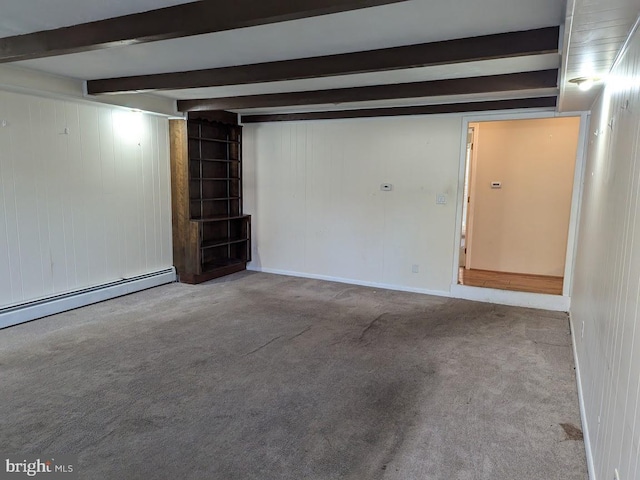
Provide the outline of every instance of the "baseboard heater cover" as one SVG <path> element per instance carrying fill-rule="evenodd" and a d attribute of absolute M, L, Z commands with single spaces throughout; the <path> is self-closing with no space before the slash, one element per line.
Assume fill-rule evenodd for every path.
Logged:
<path fill-rule="evenodd" d="M 48 297 L 0 309 L 0 329 L 92 304 L 176 281 L 176 274 L 175 267 L 159 271 L 108 283 Z"/>

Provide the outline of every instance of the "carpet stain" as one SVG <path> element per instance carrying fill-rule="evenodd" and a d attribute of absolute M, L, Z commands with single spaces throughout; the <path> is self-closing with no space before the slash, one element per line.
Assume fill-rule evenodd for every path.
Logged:
<path fill-rule="evenodd" d="M 114 431 L 121 435 L 124 434 L 139 434 L 151 432 L 161 429 L 162 427 L 160 422 L 166 420 L 163 418 L 157 420 L 150 418 L 130 418 L 120 421 L 120 422 Z"/>
<path fill-rule="evenodd" d="M 278 335 L 270 340 L 251 351 L 243 355 L 244 356 L 252 355 L 275 341 L 282 337 L 282 335 Z"/>
<path fill-rule="evenodd" d="M 566 436 L 566 440 L 579 441 L 583 441 L 583 433 L 581 429 L 577 427 L 573 424 L 567 423 L 561 423 L 560 425 L 564 431 Z"/>
<path fill-rule="evenodd" d="M 288 339 L 288 340 L 292 340 L 300 336 L 309 331 L 312 327 L 312 325 L 310 325 L 298 333 Z"/>
<path fill-rule="evenodd" d="M 381 320 L 389 313 L 385 312 L 374 319 L 367 324 L 367 325 L 362 331 L 359 337 L 359 340 L 362 341 L 367 333 L 368 333 L 370 329 L 371 329 Z"/>
<path fill-rule="evenodd" d="M 351 289 L 348 289 L 339 293 L 334 296 L 334 299 L 339 300 L 346 299 L 350 299 L 352 296 Z"/>
<path fill-rule="evenodd" d="M 198 368 L 206 366 L 211 362 L 211 357 L 205 357 L 207 358 L 203 358 L 196 360 L 193 361 L 189 364 L 191 368 Z"/>

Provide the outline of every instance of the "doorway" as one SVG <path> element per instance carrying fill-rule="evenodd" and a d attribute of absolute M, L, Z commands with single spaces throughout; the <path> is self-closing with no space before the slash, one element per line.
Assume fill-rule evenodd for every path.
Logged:
<path fill-rule="evenodd" d="M 580 132 L 580 117 L 561 117 L 474 122 L 468 124 L 460 248 L 457 281 L 460 285 L 554 295 L 562 295 L 570 221 L 576 157 Z"/>

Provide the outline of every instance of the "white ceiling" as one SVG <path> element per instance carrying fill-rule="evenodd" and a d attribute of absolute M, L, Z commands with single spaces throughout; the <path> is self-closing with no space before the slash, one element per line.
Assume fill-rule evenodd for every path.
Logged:
<path fill-rule="evenodd" d="M 558 0 L 451 0 L 434 2 L 429 0 L 412 0 L 406 2 L 323 16 L 151 43 L 117 47 L 103 50 L 19 62 L 22 66 L 82 79 L 92 79 L 191 70 L 307 57 L 414 44 L 456 38 L 558 25 L 564 17 L 563 7 Z M 33 10 L 24 6 L 24 16 L 33 15 Z M 18 3 L 29 4 L 24 0 L 14 0 Z M 67 0 L 71 5 L 77 1 Z M 61 5 L 66 1 L 58 0 Z"/>
<path fill-rule="evenodd" d="M 194 0 L 0 0 L 0 38 L 69 26 L 99 20 L 156 9 L 179 4 L 188 3 Z"/>
<path fill-rule="evenodd" d="M 511 31 L 524 30 L 566 23 L 562 63 L 555 54 L 405 70 L 263 84 L 160 92 L 156 94 L 175 99 L 204 98 L 396 83 L 539 70 L 561 66 L 560 98 L 561 110 L 587 110 L 598 90 L 584 94 L 566 82 L 572 78 L 585 75 L 605 76 L 640 9 L 640 0 L 441 0 L 411 0 L 406 2 L 324 16 L 152 43 L 124 46 L 76 54 L 18 62 L 20 66 L 83 80 L 211 68 L 359 51 Z M 188 2 L 188 0 L 0 0 L 0 37 L 71 25 Z M 381 103 L 404 105 L 406 100 L 394 100 Z M 494 97 L 485 95 L 473 99 L 479 100 Z M 354 106 L 371 106 L 369 102 Z"/>

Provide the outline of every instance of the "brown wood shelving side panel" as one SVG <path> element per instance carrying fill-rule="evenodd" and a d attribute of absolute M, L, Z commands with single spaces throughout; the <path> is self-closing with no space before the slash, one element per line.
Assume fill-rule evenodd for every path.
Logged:
<path fill-rule="evenodd" d="M 187 257 L 191 246 L 189 239 L 190 235 L 189 188 L 189 160 L 187 146 L 187 137 L 186 122 L 181 120 L 169 120 L 171 184 L 173 255 L 173 261 L 179 276 L 182 277 L 187 271 Z"/>

